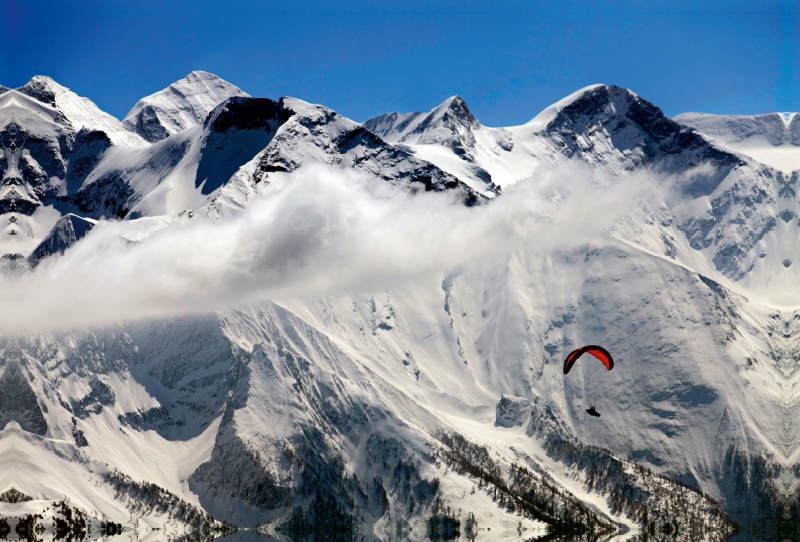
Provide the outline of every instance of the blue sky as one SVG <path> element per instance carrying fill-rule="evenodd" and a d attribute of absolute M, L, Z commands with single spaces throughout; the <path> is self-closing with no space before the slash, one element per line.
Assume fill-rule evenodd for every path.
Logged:
<path fill-rule="evenodd" d="M 225 1 L 77 0 L 66 1 L 0 0 L 0 84 L 16 88 L 38 73 L 48 75 L 121 118 L 139 98 L 158 90 L 197 68 L 213 72 L 255 96 L 277 98 L 285 94 L 325 105 L 359 122 L 382 112 L 430 109 L 453 94 L 462 95 L 481 123 L 494 126 L 524 123 L 549 104 L 588 84 L 603 83 L 629 87 L 671 115 L 688 111 L 739 114 L 800 110 L 800 70 L 796 55 L 800 33 L 800 2 L 772 1 L 649 1 L 505 0 L 501 2 L 396 0 L 316 1 Z"/>

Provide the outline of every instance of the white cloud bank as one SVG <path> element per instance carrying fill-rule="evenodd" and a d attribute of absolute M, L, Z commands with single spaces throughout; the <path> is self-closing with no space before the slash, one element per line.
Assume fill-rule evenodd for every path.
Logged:
<path fill-rule="evenodd" d="M 519 248 L 542 253 L 581 244 L 607 230 L 641 193 L 642 180 L 633 178 L 602 187 L 590 180 L 590 171 L 572 166 L 556 169 L 512 186 L 491 204 L 470 208 L 454 202 L 451 194 L 419 193 L 415 196 L 371 178 L 319 168 L 297 173 L 286 187 L 252 203 L 240 217 L 224 220 L 199 218 L 165 221 L 150 219 L 128 222 L 102 222 L 63 256 L 45 259 L 33 273 L 0 276 L 0 330 L 5 334 L 99 326 L 120 322 L 166 317 L 240 306 L 268 297 L 312 296 L 388 287 L 484 259 L 500 258 Z"/>

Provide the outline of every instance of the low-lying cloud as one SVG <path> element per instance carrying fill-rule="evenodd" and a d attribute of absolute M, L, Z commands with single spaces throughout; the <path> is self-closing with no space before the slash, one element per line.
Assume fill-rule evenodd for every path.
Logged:
<path fill-rule="evenodd" d="M 587 242 L 605 232 L 636 198 L 644 182 L 632 178 L 604 186 L 592 180 L 590 170 L 572 165 L 551 170 L 508 188 L 498 199 L 487 205 L 468 208 L 454 201 L 453 194 L 411 193 L 356 173 L 319 168 L 298 172 L 286 187 L 253 202 L 241 215 L 230 219 L 145 219 L 129 222 L 103 222 L 62 256 L 45 259 L 34 272 L 0 277 L 0 295 L 4 310 L 0 312 L 0 327 L 6 334 L 100 326 L 121 322 L 202 313 L 254 303 L 262 299 L 330 295 L 393 287 L 461 266 L 503 258 L 520 249 L 542 254 Z"/>

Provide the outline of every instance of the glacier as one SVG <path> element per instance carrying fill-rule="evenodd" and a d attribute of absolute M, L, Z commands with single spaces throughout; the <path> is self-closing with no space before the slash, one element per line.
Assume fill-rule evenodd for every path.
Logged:
<path fill-rule="evenodd" d="M 4 302 L 0 317 L 0 535 L 94 538 L 128 533 L 142 540 L 211 538 L 235 531 L 281 540 L 530 540 L 544 537 L 589 540 L 767 540 L 795 538 L 800 520 L 800 450 L 797 330 L 800 326 L 798 189 L 800 145 L 796 115 L 720 116 L 687 112 L 672 119 L 631 90 L 601 84 L 580 89 L 518 127 L 484 127 L 456 95 L 428 112 L 388 113 L 360 123 L 296 98 L 256 98 L 208 72 L 195 73 L 141 100 L 121 122 L 51 79 L 40 75 L 19 89 L 0 88 L 0 290 Z M 608 347 L 617 362 L 613 372 L 582 359 L 565 378 L 561 367 L 568 351 L 592 343 Z M 603 417 L 585 415 L 594 404 Z"/>

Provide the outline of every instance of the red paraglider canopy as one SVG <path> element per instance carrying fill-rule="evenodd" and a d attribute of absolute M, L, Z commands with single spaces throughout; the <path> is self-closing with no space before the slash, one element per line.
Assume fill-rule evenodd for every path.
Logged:
<path fill-rule="evenodd" d="M 608 370 L 612 370 L 614 366 L 614 362 L 612 357 L 606 349 L 600 346 L 594 345 L 587 345 L 573 351 L 566 358 L 563 371 L 566 375 L 571 369 L 574 364 L 584 353 L 588 353 L 601 361 Z"/>

